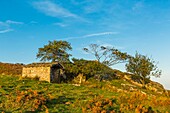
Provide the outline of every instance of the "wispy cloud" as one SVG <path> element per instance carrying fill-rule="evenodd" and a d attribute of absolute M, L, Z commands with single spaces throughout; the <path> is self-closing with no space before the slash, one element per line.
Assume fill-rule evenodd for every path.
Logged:
<path fill-rule="evenodd" d="M 25 24 L 23 22 L 19 22 L 10 20 L 7 20 L 6 23 L 9 24 Z"/>
<path fill-rule="evenodd" d="M 0 34 L 9 32 L 14 31 L 11 26 L 12 25 L 21 25 L 25 23 L 16 21 L 9 20 L 7 20 L 3 22 L 1 20 L 0 23 Z"/>
<path fill-rule="evenodd" d="M 43 1 L 39 2 L 33 2 L 33 6 L 40 11 L 44 13 L 49 16 L 56 17 L 66 17 L 79 18 L 77 15 L 72 13 L 68 10 L 62 7 L 57 4 L 54 3 L 50 1 Z"/>
<path fill-rule="evenodd" d="M 73 40 L 73 39 L 82 39 L 83 38 L 95 37 L 95 36 L 114 35 L 114 34 L 119 34 L 119 32 L 101 32 L 101 33 L 93 33 L 93 34 L 87 34 L 87 35 L 84 35 L 79 37 L 68 37 L 69 38 L 61 39 L 61 40 Z M 59 40 L 60 40 L 60 39 Z"/>
<path fill-rule="evenodd" d="M 53 25 L 60 26 L 61 27 L 65 27 L 69 25 L 62 23 L 53 23 Z"/>
<path fill-rule="evenodd" d="M 4 30 L 0 30 L 0 34 L 5 33 L 12 31 L 14 30 L 12 29 L 6 29 Z"/>
<path fill-rule="evenodd" d="M 90 34 L 83 36 L 84 38 L 89 37 L 97 36 L 106 35 L 118 34 L 118 32 L 101 32 L 103 33 L 98 33 Z"/>
<path fill-rule="evenodd" d="M 37 24 L 39 22 L 34 21 L 30 21 L 30 24 Z"/>

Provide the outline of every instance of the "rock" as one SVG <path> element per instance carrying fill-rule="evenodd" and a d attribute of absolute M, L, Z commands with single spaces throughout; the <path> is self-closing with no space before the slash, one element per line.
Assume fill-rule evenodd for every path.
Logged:
<path fill-rule="evenodd" d="M 87 77 L 83 76 L 83 74 L 79 74 L 78 76 L 74 78 L 73 82 L 76 84 L 81 84 L 86 82 L 86 78 Z"/>
<path fill-rule="evenodd" d="M 139 91 L 143 94 L 146 95 L 146 93 L 142 91 Z"/>
<path fill-rule="evenodd" d="M 65 102 L 66 105 L 68 105 L 72 104 L 72 102 Z"/>

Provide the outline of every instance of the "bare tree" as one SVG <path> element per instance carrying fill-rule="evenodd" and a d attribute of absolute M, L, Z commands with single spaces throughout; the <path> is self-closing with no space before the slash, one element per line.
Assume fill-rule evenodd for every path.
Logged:
<path fill-rule="evenodd" d="M 97 61 L 106 65 L 109 66 L 116 65 L 114 64 L 122 63 L 126 62 L 129 57 L 130 57 L 127 53 L 123 53 L 119 51 L 119 50 L 112 47 L 113 48 L 108 47 L 95 44 L 90 44 L 89 47 L 85 48 L 83 48 L 84 52 L 85 50 L 86 52 L 91 54 L 94 55 Z"/>

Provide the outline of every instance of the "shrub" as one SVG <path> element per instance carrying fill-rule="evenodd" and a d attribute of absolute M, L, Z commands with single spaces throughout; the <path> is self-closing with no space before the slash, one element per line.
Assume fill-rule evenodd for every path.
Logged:
<path fill-rule="evenodd" d="M 23 64 L 17 64 L 19 63 L 15 64 L 5 63 L 0 63 L 0 74 L 9 75 L 21 75 L 22 74 L 22 70 Z"/>

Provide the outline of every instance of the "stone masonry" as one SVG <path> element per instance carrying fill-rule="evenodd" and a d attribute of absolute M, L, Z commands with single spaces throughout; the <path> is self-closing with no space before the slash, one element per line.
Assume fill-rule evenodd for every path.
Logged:
<path fill-rule="evenodd" d="M 22 77 L 35 78 L 39 78 L 40 81 L 56 82 L 60 82 L 60 78 L 61 74 L 60 75 L 60 70 L 63 69 L 63 66 L 57 62 L 58 63 L 35 63 L 29 64 L 24 67 L 23 68 L 22 73 Z"/>

